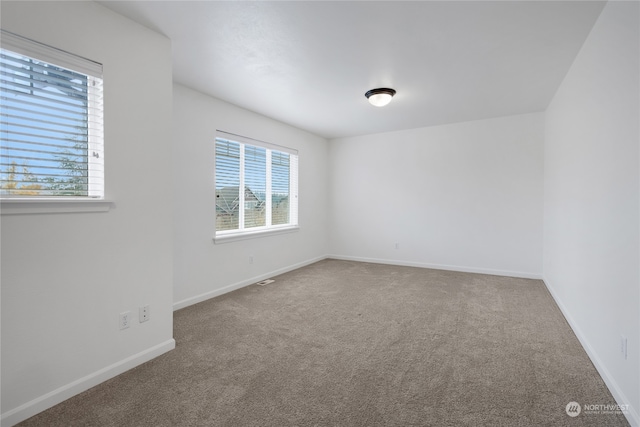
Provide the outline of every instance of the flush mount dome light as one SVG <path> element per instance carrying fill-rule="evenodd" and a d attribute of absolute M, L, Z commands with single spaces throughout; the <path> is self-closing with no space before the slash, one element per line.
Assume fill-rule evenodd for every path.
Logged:
<path fill-rule="evenodd" d="M 365 95 L 368 99 L 371 104 L 375 106 L 380 107 L 387 105 L 395 94 L 397 92 L 393 89 L 387 88 L 376 88 L 378 89 L 373 89 L 366 92 Z"/>

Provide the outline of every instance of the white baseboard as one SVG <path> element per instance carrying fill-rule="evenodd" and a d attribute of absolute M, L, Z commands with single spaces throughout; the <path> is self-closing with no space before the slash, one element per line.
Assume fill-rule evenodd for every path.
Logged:
<path fill-rule="evenodd" d="M 326 256 L 321 256 L 266 273 L 258 275 L 242 281 L 217 289 L 206 292 L 196 296 L 184 299 L 173 304 L 173 310 L 175 311 L 189 306 L 227 293 L 244 287 L 269 278 L 281 274 L 309 265 L 322 260 L 326 258 Z"/>
<path fill-rule="evenodd" d="M 337 255 L 328 255 L 327 258 L 363 262 L 404 266 L 442 270 L 474 273 L 521 278 L 542 280 L 542 275 L 535 273 L 500 270 L 450 265 L 434 264 L 397 260 L 380 259 L 374 258 L 357 257 Z"/>
<path fill-rule="evenodd" d="M 175 348 L 175 341 L 173 338 L 97 371 L 24 404 L 1 415 L 2 427 L 10 427 L 31 417 L 101 383 L 152 359 Z"/>
<path fill-rule="evenodd" d="M 630 401 L 620 389 L 617 383 L 590 344 L 579 326 L 575 321 L 562 301 L 554 290 L 547 278 L 542 279 L 555 302 L 559 308 L 595 367 L 609 389 L 616 402 L 620 405 L 629 405 L 629 410 L 624 414 L 632 427 L 640 427 L 640 417 L 637 411 L 630 403 Z"/>

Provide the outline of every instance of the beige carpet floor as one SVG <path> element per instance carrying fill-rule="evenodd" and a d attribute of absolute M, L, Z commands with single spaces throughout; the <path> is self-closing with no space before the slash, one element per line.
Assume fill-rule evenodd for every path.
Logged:
<path fill-rule="evenodd" d="M 570 418 L 564 409 L 569 402 L 603 405 L 616 403 L 541 281 L 334 260 L 325 260 L 275 278 L 275 282 L 264 287 L 253 285 L 175 312 L 176 349 L 81 394 L 20 424 L 24 426 L 477 426 L 628 426 L 623 414 L 584 413 Z"/>

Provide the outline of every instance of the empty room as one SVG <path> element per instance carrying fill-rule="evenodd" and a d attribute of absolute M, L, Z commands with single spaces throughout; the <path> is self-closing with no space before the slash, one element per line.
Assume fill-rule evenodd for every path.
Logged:
<path fill-rule="evenodd" d="M 0 6 L 0 96 L 1 426 L 640 426 L 640 2 L 629 1 L 1 1 Z"/>

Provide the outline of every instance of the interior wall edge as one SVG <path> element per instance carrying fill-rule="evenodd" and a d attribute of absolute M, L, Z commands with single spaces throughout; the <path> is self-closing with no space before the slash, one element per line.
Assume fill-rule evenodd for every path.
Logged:
<path fill-rule="evenodd" d="M 321 261 L 327 258 L 327 255 L 316 257 L 275 270 L 252 277 L 220 288 L 178 301 L 173 304 L 173 310 L 176 311 L 187 307 L 236 290 L 275 276 Z"/>
<path fill-rule="evenodd" d="M 486 268 L 472 267 L 453 265 L 436 264 L 387 259 L 348 256 L 331 254 L 327 258 L 333 259 L 382 264 L 432 269 L 439 270 L 462 272 L 501 276 L 519 278 L 543 280 L 542 275 L 536 273 L 502 270 L 498 270 Z"/>
<path fill-rule="evenodd" d="M 637 410 L 618 385 L 618 384 L 587 339 L 578 324 L 573 318 L 550 282 L 548 278 L 543 276 L 542 280 L 553 299 L 590 359 L 596 369 L 602 378 L 614 398 L 619 405 L 629 405 L 629 410 L 624 414 L 632 427 L 640 427 L 640 416 Z"/>
<path fill-rule="evenodd" d="M 168 340 L 99 370 L 50 392 L 7 412 L 2 414 L 1 419 L 1 425 L 4 427 L 11 427 L 74 396 L 155 358 L 175 348 L 175 340 L 172 338 Z"/>

